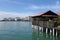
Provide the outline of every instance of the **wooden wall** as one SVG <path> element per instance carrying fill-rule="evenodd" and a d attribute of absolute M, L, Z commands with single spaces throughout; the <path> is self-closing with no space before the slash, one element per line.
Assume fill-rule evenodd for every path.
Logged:
<path fill-rule="evenodd" d="M 32 21 L 32 25 L 36 25 L 42 27 L 54 27 L 54 22 L 52 21 L 38 21 L 34 20 L 36 21 Z"/>

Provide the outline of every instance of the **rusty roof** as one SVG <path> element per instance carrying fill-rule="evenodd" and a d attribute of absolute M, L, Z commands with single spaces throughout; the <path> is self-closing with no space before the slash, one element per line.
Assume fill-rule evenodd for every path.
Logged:
<path fill-rule="evenodd" d="M 49 10 L 45 12 L 42 12 L 33 16 L 40 16 L 46 13 L 47 12 L 51 11 L 52 12 L 51 10 Z M 57 14 L 58 16 L 60 16 L 60 12 L 58 12 L 54 14 Z M 53 13 L 54 13 L 54 12 Z"/>
<path fill-rule="evenodd" d="M 55 13 L 59 16 L 60 16 L 60 12 Z"/>

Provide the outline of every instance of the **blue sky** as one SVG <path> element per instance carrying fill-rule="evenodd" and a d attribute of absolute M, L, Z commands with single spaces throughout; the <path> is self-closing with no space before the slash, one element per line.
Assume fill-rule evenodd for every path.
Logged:
<path fill-rule="evenodd" d="M 20 17 L 32 15 L 42 12 L 49 10 L 51 10 L 55 12 L 60 12 L 60 0 L 0 0 L 0 18 L 9 17 L 15 17 L 19 16 Z"/>

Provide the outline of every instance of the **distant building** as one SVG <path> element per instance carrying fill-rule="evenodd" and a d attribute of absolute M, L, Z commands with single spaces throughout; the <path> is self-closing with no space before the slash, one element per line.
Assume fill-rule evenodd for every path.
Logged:
<path fill-rule="evenodd" d="M 21 21 L 20 17 L 16 17 L 15 20 L 17 21 Z"/>
<path fill-rule="evenodd" d="M 30 16 L 23 18 L 23 20 L 30 21 L 31 20 L 31 16 Z"/>
<path fill-rule="evenodd" d="M 3 18 L 2 22 L 3 21 L 10 21 L 6 18 Z"/>
<path fill-rule="evenodd" d="M 9 17 L 8 20 L 11 21 L 15 21 L 15 18 Z"/>

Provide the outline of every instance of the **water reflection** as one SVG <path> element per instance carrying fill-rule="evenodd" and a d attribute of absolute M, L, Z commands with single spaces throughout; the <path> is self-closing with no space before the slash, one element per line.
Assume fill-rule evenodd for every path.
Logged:
<path fill-rule="evenodd" d="M 60 37 L 53 36 L 52 34 L 50 35 L 51 34 L 47 34 L 44 32 L 39 31 L 39 33 L 37 29 L 33 29 L 32 34 L 33 34 L 32 37 L 33 35 L 33 40 L 60 40 Z"/>

